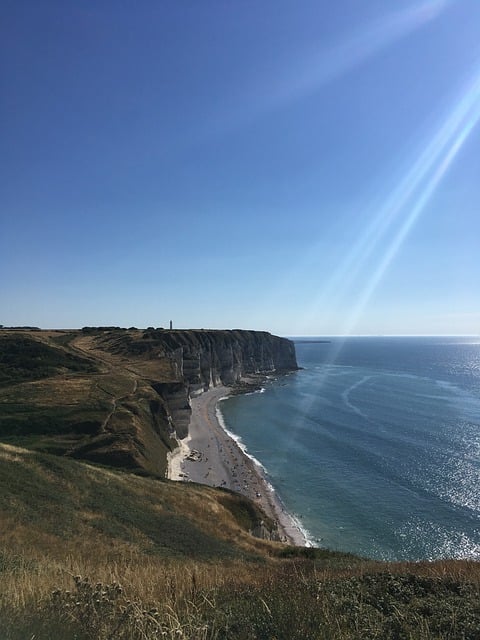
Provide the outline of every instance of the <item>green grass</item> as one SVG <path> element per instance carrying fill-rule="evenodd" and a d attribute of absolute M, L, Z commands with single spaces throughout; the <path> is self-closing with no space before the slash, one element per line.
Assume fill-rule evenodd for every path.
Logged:
<path fill-rule="evenodd" d="M 5 437 L 40 436 L 47 436 L 70 433 L 85 434 L 94 434 L 98 432 L 104 417 L 111 407 L 105 402 L 103 408 L 93 407 L 71 407 L 59 406 L 41 407 L 30 404 L 4 404 L 0 415 L 0 430 L 2 441 Z"/>
<path fill-rule="evenodd" d="M 5 386 L 22 382 L 41 379 L 52 376 L 61 371 L 67 371 L 75 373 L 88 373 L 96 371 L 96 367 L 89 361 L 65 350 L 48 345 L 43 342 L 21 334 L 4 334 L 0 334 L 0 386 Z"/>
<path fill-rule="evenodd" d="M 480 628 L 479 584 L 462 583 L 446 578 L 423 577 L 412 574 L 398 575 L 383 572 L 349 578 L 331 578 L 325 581 L 304 567 L 295 574 L 290 567 L 256 587 L 223 589 L 216 596 L 216 604 L 214 617 L 219 639 L 234 638 L 238 640 L 281 638 L 292 640 L 412 640 L 416 639 L 461 640 L 478 640 Z"/>
<path fill-rule="evenodd" d="M 238 494 L 224 488 L 225 495 L 219 499 L 220 503 L 232 514 L 238 524 L 245 529 L 252 527 L 252 523 L 257 526 L 263 521 L 271 530 L 275 524 L 263 514 L 255 503 Z"/>
<path fill-rule="evenodd" d="M 161 504 L 159 492 L 143 492 L 141 500 L 128 484 L 109 482 L 110 484 L 96 483 L 95 490 L 90 490 L 83 501 L 87 510 L 101 514 L 93 525 L 98 530 L 109 536 L 127 542 L 131 542 L 133 532 L 140 532 L 147 541 L 141 551 L 172 557 L 184 555 L 192 558 L 205 559 L 216 557 L 230 557 L 235 555 L 233 545 L 207 534 L 200 529 L 194 521 L 185 514 L 175 512 L 172 502 L 167 499 Z M 162 485 L 159 481 L 149 481 L 145 479 L 143 483 Z"/>
<path fill-rule="evenodd" d="M 228 509 L 222 508 L 223 492 L 199 486 L 190 491 L 187 486 L 153 478 L 142 477 L 126 472 L 91 466 L 66 458 L 0 445 L 0 514 L 13 520 L 21 531 L 31 530 L 33 538 L 36 530 L 55 538 L 60 544 L 62 539 L 89 538 L 94 541 L 98 534 L 114 543 L 130 546 L 137 551 L 166 557 L 186 557 L 204 560 L 215 558 L 231 558 L 245 556 L 233 534 L 238 524 Z M 218 534 L 215 522 L 199 518 L 198 514 L 207 514 L 213 510 L 218 512 L 219 523 L 223 521 L 229 533 Z M 254 523 L 247 520 L 243 523 L 245 536 Z"/>

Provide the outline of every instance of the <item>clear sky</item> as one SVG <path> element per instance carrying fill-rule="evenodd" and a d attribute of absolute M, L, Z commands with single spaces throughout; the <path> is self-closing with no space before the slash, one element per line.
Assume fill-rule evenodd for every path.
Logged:
<path fill-rule="evenodd" d="M 480 114 L 480 0 L 180 0 L 2 0 L 0 12 L 0 124 L 0 324 L 66 328 L 88 325 L 167 326 L 171 318 L 176 327 L 263 329 L 284 335 L 381 334 L 480 334 Z"/>

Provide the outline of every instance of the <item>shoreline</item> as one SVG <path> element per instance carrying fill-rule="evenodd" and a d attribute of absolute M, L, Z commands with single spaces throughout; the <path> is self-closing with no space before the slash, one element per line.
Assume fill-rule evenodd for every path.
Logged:
<path fill-rule="evenodd" d="M 277 523 L 278 531 L 281 540 L 296 546 L 308 546 L 307 538 L 294 518 L 287 512 L 273 488 L 268 482 L 259 466 L 242 448 L 234 437 L 225 429 L 219 416 L 219 402 L 230 395 L 231 389 L 220 385 L 190 399 L 192 410 L 189 427 L 189 435 L 185 438 L 177 441 L 179 446 L 172 452 L 167 455 L 168 462 L 167 479 L 179 481 L 190 481 L 215 487 L 221 487 L 233 490 L 249 498 L 261 506 L 265 513 Z"/>

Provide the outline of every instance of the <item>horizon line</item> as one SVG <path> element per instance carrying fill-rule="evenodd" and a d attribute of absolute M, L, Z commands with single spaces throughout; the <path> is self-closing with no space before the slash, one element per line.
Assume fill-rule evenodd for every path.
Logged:
<path fill-rule="evenodd" d="M 295 334 L 297 335 L 289 334 L 290 335 L 284 334 L 287 338 L 312 338 L 316 337 L 335 338 L 362 337 L 375 337 L 379 338 L 384 337 L 469 337 L 480 338 L 480 333 L 474 334 L 429 334 L 424 333 L 420 334 Z"/>

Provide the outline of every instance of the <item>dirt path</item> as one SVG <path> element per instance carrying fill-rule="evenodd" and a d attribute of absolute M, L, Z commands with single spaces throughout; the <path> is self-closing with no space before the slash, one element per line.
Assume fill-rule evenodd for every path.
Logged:
<path fill-rule="evenodd" d="M 80 336 L 73 339 L 70 344 L 71 348 L 75 350 L 83 356 L 100 362 L 106 366 L 107 370 L 96 375 L 99 376 L 105 376 L 111 373 L 118 373 L 119 368 L 125 377 L 131 379 L 133 383 L 132 391 L 117 396 L 103 387 L 97 381 L 96 386 L 102 391 L 112 397 L 112 409 L 104 420 L 100 428 L 101 432 L 106 432 L 108 425 L 118 408 L 118 403 L 129 398 L 133 398 L 138 389 L 138 380 L 140 376 L 131 370 L 125 367 L 118 360 L 115 356 L 106 357 L 108 355 L 100 354 L 98 349 L 93 348 L 93 342 L 91 336 Z"/>

